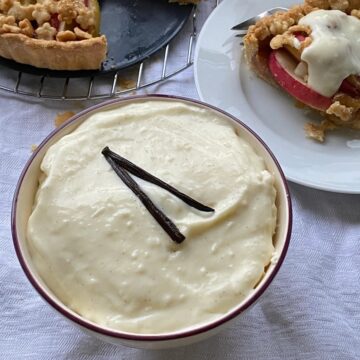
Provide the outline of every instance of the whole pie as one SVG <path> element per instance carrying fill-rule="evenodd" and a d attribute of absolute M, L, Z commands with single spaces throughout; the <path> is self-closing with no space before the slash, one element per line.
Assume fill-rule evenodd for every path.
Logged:
<path fill-rule="evenodd" d="M 286 12 L 279 12 L 262 19 L 250 28 L 244 39 L 245 53 L 248 63 L 258 76 L 273 85 L 279 87 L 297 100 L 300 104 L 315 110 L 325 117 L 321 124 L 308 123 L 305 127 L 308 136 L 320 141 L 324 141 L 325 131 L 342 126 L 360 130 L 360 42 L 358 41 L 360 32 L 360 0 L 305 0 L 305 4 L 294 6 Z"/>
<path fill-rule="evenodd" d="M 36 67 L 57 70 L 86 70 L 99 69 L 106 57 L 107 49 L 106 37 L 99 34 L 100 13 L 98 0 L 0 0 L 0 56 L 17 62 L 31 65 Z M 190 0 L 184 0 L 182 2 L 195 2 Z"/>

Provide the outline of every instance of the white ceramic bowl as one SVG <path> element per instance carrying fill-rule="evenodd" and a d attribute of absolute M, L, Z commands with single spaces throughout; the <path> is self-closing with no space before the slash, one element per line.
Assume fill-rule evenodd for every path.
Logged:
<path fill-rule="evenodd" d="M 76 115 L 59 128 L 55 130 L 40 144 L 27 163 L 19 179 L 14 196 L 12 211 L 12 232 L 14 244 L 19 261 L 28 279 L 45 301 L 66 318 L 87 332 L 105 341 L 140 348 L 166 348 L 184 345 L 204 339 L 216 333 L 240 315 L 253 304 L 264 292 L 271 282 L 278 271 L 284 259 L 289 243 L 291 233 L 292 221 L 291 203 L 287 184 L 283 173 L 276 159 L 261 139 L 248 127 L 232 116 L 204 103 L 184 98 L 160 95 L 153 95 L 144 97 L 133 97 L 115 100 L 94 106 Z M 27 222 L 31 212 L 38 185 L 38 179 L 40 172 L 40 165 L 48 148 L 62 137 L 72 131 L 90 116 L 97 112 L 116 108 L 119 103 L 123 104 L 143 101 L 145 100 L 178 101 L 187 103 L 216 112 L 220 116 L 233 124 L 258 154 L 264 158 L 268 169 L 274 174 L 277 193 L 277 204 L 278 212 L 276 233 L 274 237 L 274 246 L 279 257 L 277 262 L 272 262 L 268 268 L 265 275 L 257 286 L 254 292 L 248 296 L 229 312 L 216 320 L 200 326 L 195 326 L 187 330 L 158 335 L 140 335 L 118 331 L 101 326 L 82 317 L 61 303 L 48 288 L 37 273 L 29 253 L 26 238 L 26 232 Z"/>

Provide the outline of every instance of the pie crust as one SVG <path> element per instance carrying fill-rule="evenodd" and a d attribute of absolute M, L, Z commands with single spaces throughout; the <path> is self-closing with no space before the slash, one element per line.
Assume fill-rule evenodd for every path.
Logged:
<path fill-rule="evenodd" d="M 311 12 L 319 9 L 330 10 L 328 9 L 340 10 L 354 16 L 360 18 L 360 0 L 305 0 L 305 4 L 294 6 L 286 12 L 279 12 L 264 18 L 259 21 L 254 25 L 250 27 L 247 34 L 244 38 L 244 49 L 246 60 L 250 67 L 258 76 L 272 85 L 278 87 L 268 67 L 268 58 L 271 51 L 285 46 L 287 41 L 287 35 L 294 31 L 298 31 L 298 23 L 301 18 Z M 326 131 L 334 129 L 338 127 L 347 127 L 360 130 L 360 98 L 338 92 L 332 99 L 332 105 L 324 112 L 316 109 L 324 118 L 320 125 L 311 123 L 306 124 L 305 129 L 308 136 L 320 141 L 324 141 Z M 306 42 L 301 46 L 307 47 Z"/>
<path fill-rule="evenodd" d="M 9 33 L 0 35 L 0 56 L 14 60 L 17 62 L 30 65 L 41 68 L 46 68 L 54 70 L 72 70 L 99 69 L 106 56 L 107 43 L 105 36 L 98 37 L 80 41 L 61 42 L 36 39 L 32 39 L 22 34 L 13 34 Z"/>

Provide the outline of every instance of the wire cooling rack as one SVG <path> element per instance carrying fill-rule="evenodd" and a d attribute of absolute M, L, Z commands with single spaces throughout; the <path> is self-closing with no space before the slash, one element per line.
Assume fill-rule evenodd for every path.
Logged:
<path fill-rule="evenodd" d="M 61 100 L 95 100 L 116 97 L 162 82 L 178 74 L 188 68 L 193 64 L 193 52 L 195 45 L 197 30 L 197 7 L 194 7 L 194 11 L 190 17 L 187 24 L 180 34 L 182 44 L 179 44 L 179 35 L 174 39 L 163 49 L 142 62 L 126 69 L 121 70 L 115 73 L 100 75 L 89 77 L 74 78 L 72 77 L 56 78 L 44 75 L 34 75 L 13 70 L 0 65 L 0 90 L 24 96 L 42 99 Z M 173 54 L 177 59 L 176 66 L 171 66 L 175 63 L 171 58 Z M 151 78 L 147 75 L 150 73 L 157 76 Z M 183 63 L 179 64 L 179 59 L 183 59 Z M 182 54 L 179 54 L 179 49 L 181 49 Z"/>

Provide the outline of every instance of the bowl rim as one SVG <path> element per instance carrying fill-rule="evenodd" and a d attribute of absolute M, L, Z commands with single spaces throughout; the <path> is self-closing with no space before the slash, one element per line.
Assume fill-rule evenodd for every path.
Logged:
<path fill-rule="evenodd" d="M 113 338 L 140 342 L 177 340 L 208 332 L 233 319 L 243 312 L 256 302 L 269 286 L 272 281 L 278 272 L 285 258 L 289 245 L 292 229 L 292 205 L 289 188 L 285 176 L 277 159 L 261 137 L 239 119 L 223 110 L 199 100 L 189 98 L 180 96 L 159 94 L 148 94 L 146 95 L 138 95 L 114 99 L 96 104 L 74 115 L 59 127 L 50 132 L 32 154 L 26 163 L 22 171 L 16 186 L 12 202 L 11 219 L 11 230 L 15 251 L 21 266 L 25 274 L 29 281 L 42 298 L 52 307 L 66 318 L 83 328 L 90 331 Z M 284 189 L 287 207 L 288 218 L 287 227 L 284 244 L 277 262 L 268 278 L 261 287 L 254 291 L 244 303 L 226 314 L 215 320 L 196 327 L 173 332 L 157 334 L 140 334 L 123 332 L 119 330 L 113 330 L 94 323 L 81 316 L 77 317 L 72 314 L 64 303 L 62 307 L 56 303 L 38 281 L 36 277 L 29 268 L 22 252 L 19 239 L 17 235 L 17 227 L 16 220 L 18 197 L 23 184 L 24 179 L 32 163 L 40 151 L 51 139 L 65 128 L 71 125 L 81 118 L 85 115 L 114 104 L 143 100 L 178 100 L 183 102 L 213 110 L 229 118 L 250 133 L 260 144 L 269 155 L 276 167 L 281 179 L 281 183 Z M 62 303 L 59 298 L 59 303 Z"/>

